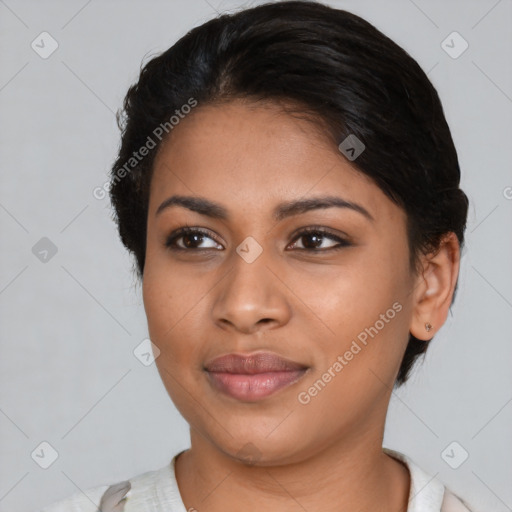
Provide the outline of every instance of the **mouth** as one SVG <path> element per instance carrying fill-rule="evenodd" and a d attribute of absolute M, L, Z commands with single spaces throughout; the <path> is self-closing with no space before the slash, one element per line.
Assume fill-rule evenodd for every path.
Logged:
<path fill-rule="evenodd" d="M 309 367 L 281 357 L 269 352 L 261 352 L 252 355 L 230 354 L 216 358 L 206 364 L 204 368 L 208 375 L 210 384 L 216 389 L 229 396 L 238 400 L 251 402 L 263 399 L 295 383 L 303 377 Z"/>

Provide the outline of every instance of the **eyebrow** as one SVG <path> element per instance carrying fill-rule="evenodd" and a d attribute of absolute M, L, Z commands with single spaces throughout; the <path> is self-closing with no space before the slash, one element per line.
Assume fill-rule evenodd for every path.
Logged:
<path fill-rule="evenodd" d="M 305 213 L 309 211 L 334 207 L 343 208 L 348 208 L 361 214 L 371 221 L 375 221 L 374 217 L 363 206 L 336 196 L 324 196 L 285 202 L 278 205 L 273 212 L 273 219 L 280 221 L 288 217 Z M 173 206 L 180 206 L 203 215 L 216 219 L 225 220 L 229 220 L 229 214 L 227 209 L 220 204 L 204 198 L 189 196 L 173 195 L 162 202 L 154 215 L 157 216 L 163 211 Z"/>

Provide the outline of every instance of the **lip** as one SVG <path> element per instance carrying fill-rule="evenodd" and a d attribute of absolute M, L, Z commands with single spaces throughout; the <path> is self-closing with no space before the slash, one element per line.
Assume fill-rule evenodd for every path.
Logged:
<path fill-rule="evenodd" d="M 205 364 L 205 369 L 210 372 L 245 374 L 252 375 L 262 373 L 303 370 L 308 367 L 304 365 L 279 356 L 271 352 L 259 352 L 251 354 L 242 354 L 232 353 L 218 357 L 210 361 Z"/>
<path fill-rule="evenodd" d="M 307 366 L 290 360 L 269 352 L 261 352 L 252 354 L 239 354 L 233 353 L 218 357 L 208 362 L 204 368 L 208 375 L 210 383 L 218 390 L 236 399 L 244 401 L 256 401 L 267 397 L 297 382 L 308 370 Z"/>

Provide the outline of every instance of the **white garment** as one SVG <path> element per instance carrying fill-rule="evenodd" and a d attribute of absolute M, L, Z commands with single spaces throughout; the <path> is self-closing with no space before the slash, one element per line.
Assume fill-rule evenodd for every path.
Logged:
<path fill-rule="evenodd" d="M 145 472 L 129 479 L 131 489 L 120 494 L 118 500 L 125 496 L 124 509 L 120 506 L 114 510 L 129 512 L 187 512 L 180 495 L 175 475 L 174 466 L 179 453 L 172 458 L 170 463 L 159 469 Z M 411 478 L 408 512 L 471 512 L 469 508 L 456 496 L 452 493 L 439 481 L 426 473 L 407 456 L 394 450 L 383 448 L 385 453 L 405 463 L 409 470 Z M 86 490 L 85 493 L 78 492 L 63 500 L 54 503 L 40 510 L 40 512 L 108 512 L 98 510 L 101 498 L 108 489 L 113 490 L 113 486 L 104 485 Z"/>

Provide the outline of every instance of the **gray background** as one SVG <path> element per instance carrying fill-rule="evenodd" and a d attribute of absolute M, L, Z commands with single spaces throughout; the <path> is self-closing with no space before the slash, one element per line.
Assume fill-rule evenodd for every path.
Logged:
<path fill-rule="evenodd" d="M 261 2 L 207 0 L 139 1 L 46 1 L 0 0 L 0 40 L 1 176 L 0 219 L 2 242 L 0 274 L 1 342 L 0 373 L 0 511 L 30 511 L 89 487 L 113 483 L 166 464 L 175 452 L 188 446 L 188 428 L 168 397 L 154 365 L 144 366 L 132 352 L 148 334 L 140 290 L 131 274 L 132 262 L 122 246 L 110 216 L 108 199 L 96 200 L 91 191 L 105 182 L 120 140 L 114 116 L 129 85 L 137 78 L 140 63 L 167 48 L 189 29 L 224 11 Z M 512 302 L 511 235 L 512 186 L 510 140 L 512 132 L 512 0 L 327 1 L 326 3 L 360 14 L 401 45 L 419 62 L 439 91 L 457 148 L 463 175 L 462 186 L 470 199 L 466 249 L 463 254 L 458 293 L 451 315 L 408 384 L 392 396 L 384 444 L 405 453 L 467 500 L 475 511 L 512 511 L 512 425 L 511 324 Z M 30 45 L 46 30 L 60 45 L 53 54 L 44 60 Z M 470 44 L 459 58 L 451 58 L 441 43 L 455 30 Z M 58 249 L 43 262 L 32 252 L 35 245 L 46 236 Z M 465 449 L 470 455 L 456 470 L 449 466 L 441 454 L 451 442 L 457 441 L 450 462 L 461 460 Z M 49 442 L 59 456 L 46 470 L 35 463 L 50 455 L 38 445 Z M 452 52 L 461 49 L 461 40 L 454 40 Z"/>

